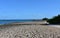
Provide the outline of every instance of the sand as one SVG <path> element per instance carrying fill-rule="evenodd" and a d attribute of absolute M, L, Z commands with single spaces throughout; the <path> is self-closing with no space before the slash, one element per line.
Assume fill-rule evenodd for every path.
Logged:
<path fill-rule="evenodd" d="M 4 26 L 0 26 L 0 38 L 60 38 L 60 28 L 52 27 L 44 25 L 2 25 Z"/>

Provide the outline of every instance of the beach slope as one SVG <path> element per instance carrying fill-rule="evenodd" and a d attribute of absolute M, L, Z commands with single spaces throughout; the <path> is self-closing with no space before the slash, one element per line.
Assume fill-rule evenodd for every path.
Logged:
<path fill-rule="evenodd" d="M 16 25 L 10 24 L 12 25 L 4 25 L 0 26 L 0 38 L 60 38 L 60 28 L 52 27 L 44 25 Z"/>

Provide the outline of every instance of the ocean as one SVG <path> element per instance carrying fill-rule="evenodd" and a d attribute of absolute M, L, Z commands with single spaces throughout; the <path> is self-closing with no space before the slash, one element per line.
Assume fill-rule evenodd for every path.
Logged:
<path fill-rule="evenodd" d="M 0 20 L 0 24 L 5 24 L 17 22 L 31 22 L 33 20 Z"/>

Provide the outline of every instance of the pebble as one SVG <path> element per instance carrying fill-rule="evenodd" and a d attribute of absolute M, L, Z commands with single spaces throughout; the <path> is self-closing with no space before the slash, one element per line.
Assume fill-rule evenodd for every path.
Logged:
<path fill-rule="evenodd" d="M 49 29 L 49 27 L 44 27 L 40 25 L 28 25 L 28 26 L 27 25 L 23 25 L 21 26 L 19 25 L 19 26 L 12 26 L 8 28 L 7 26 L 0 31 L 0 38 L 60 38 L 60 32 L 57 28 L 57 31 L 54 31 L 54 29 Z M 6 29 L 5 28 L 6 28 Z M 53 31 L 54 31 L 54 32 Z"/>

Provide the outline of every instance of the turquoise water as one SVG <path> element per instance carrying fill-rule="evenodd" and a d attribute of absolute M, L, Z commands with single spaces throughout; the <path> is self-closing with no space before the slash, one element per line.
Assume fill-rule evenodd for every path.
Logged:
<path fill-rule="evenodd" d="M 5 24 L 17 22 L 31 22 L 33 20 L 0 20 L 0 24 Z"/>

